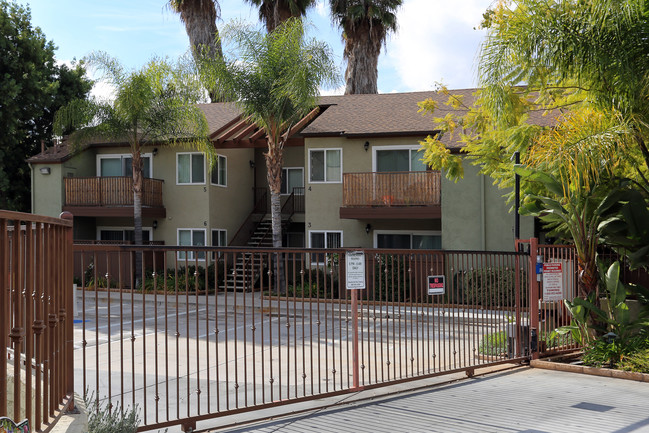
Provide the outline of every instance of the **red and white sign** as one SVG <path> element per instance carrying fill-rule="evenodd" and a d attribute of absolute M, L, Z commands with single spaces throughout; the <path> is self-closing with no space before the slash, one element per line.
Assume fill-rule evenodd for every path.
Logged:
<path fill-rule="evenodd" d="M 563 271 L 561 262 L 543 263 L 543 301 L 561 301 L 564 299 L 563 282 Z"/>

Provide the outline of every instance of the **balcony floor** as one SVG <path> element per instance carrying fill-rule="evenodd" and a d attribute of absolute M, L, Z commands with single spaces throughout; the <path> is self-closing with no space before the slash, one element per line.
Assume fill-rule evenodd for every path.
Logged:
<path fill-rule="evenodd" d="M 437 219 L 441 218 L 441 205 L 431 205 L 427 206 L 389 206 L 367 207 L 340 207 L 340 219 L 362 219 L 360 220 L 372 219 Z"/>
<path fill-rule="evenodd" d="M 133 217 L 133 206 L 120 206 L 116 207 L 102 206 L 63 206 L 61 210 L 71 212 L 74 216 L 85 217 Z M 166 208 L 162 207 L 146 207 L 142 206 L 142 217 L 149 218 L 166 218 Z"/>

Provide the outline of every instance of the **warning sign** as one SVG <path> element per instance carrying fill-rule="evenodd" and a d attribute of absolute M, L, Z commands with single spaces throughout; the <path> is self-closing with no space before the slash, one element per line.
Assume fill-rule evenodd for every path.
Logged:
<path fill-rule="evenodd" d="M 357 290 L 366 288 L 365 261 L 365 255 L 363 251 L 348 251 L 346 255 L 346 285 L 347 289 Z"/>
<path fill-rule="evenodd" d="M 435 276 L 428 276 L 428 295 L 440 295 L 445 293 L 445 279 L 444 275 L 437 275 Z"/>
<path fill-rule="evenodd" d="M 543 301 L 560 301 L 564 299 L 563 292 L 563 270 L 561 262 L 543 263 Z"/>

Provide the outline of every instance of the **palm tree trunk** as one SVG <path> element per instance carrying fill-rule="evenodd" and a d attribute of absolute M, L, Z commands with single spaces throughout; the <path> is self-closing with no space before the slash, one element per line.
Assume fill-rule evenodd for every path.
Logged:
<path fill-rule="evenodd" d="M 140 152 L 133 152 L 132 157 L 132 170 L 133 186 L 134 200 L 133 204 L 134 218 L 134 243 L 141 246 L 143 244 L 142 225 L 142 190 L 143 186 L 142 169 L 142 162 Z M 140 284 L 142 273 L 142 251 L 136 251 L 135 256 L 135 277 L 136 285 Z"/>
<path fill-rule="evenodd" d="M 265 155 L 267 170 L 267 180 L 270 188 L 272 233 L 273 248 L 282 248 L 282 228 L 281 205 L 280 193 L 281 191 L 281 174 L 283 162 L 283 154 L 280 147 L 273 145 L 269 137 L 268 151 Z M 276 272 L 276 276 L 275 280 L 277 293 L 281 294 L 285 294 L 285 284 L 283 260 L 281 254 L 276 254 L 277 265 L 273 267 Z"/>
<path fill-rule="evenodd" d="M 212 1 L 204 2 L 201 0 L 200 5 L 195 1 L 185 1 L 180 11 L 181 20 L 185 26 L 192 50 L 192 54 L 196 60 L 203 55 L 213 59 L 219 58 L 223 58 L 222 48 L 216 21 L 218 14 Z M 216 94 L 211 92 L 210 95 L 211 102 L 222 102 L 220 98 Z"/>
<path fill-rule="evenodd" d="M 376 38 L 377 28 L 369 28 L 369 24 L 366 23 L 356 28 L 354 32 L 348 32 L 345 44 L 344 56 L 348 62 L 345 74 L 345 79 L 346 83 L 345 94 L 374 94 L 378 93 L 377 83 L 378 77 L 377 67 L 381 44 L 381 40 Z"/>

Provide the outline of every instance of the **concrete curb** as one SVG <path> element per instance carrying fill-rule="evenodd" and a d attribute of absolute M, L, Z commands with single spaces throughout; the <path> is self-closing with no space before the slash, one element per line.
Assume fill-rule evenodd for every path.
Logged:
<path fill-rule="evenodd" d="M 74 413 L 70 412 L 63 414 L 51 430 L 51 433 L 88 433 L 89 430 L 88 425 L 88 415 L 84 400 L 76 393 L 74 395 L 74 404 L 78 413 Z"/>
<path fill-rule="evenodd" d="M 649 374 L 611 369 L 561 363 L 542 360 L 530 360 L 530 366 L 534 368 L 538 368 L 550 370 L 561 371 L 607 377 L 630 380 L 641 382 L 649 382 Z"/>

